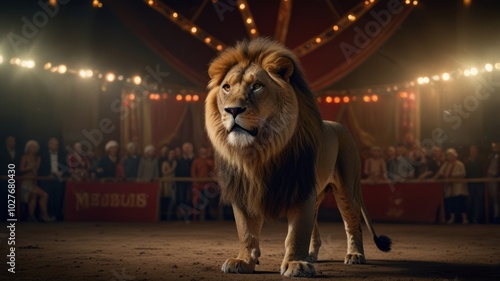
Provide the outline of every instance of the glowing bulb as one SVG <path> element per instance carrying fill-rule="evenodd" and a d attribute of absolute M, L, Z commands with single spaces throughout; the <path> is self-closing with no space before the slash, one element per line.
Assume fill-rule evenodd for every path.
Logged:
<path fill-rule="evenodd" d="M 315 40 L 315 42 L 319 44 L 320 42 L 321 44 L 322 39 L 319 37 L 318 36 Z"/>
<path fill-rule="evenodd" d="M 140 76 L 136 75 L 137 76 L 134 76 L 132 80 L 135 85 L 140 85 L 142 81 L 142 78 Z"/>
<path fill-rule="evenodd" d="M 10 61 L 11 64 L 14 65 L 19 65 L 21 62 L 22 61 L 18 58 L 12 58 Z"/>
<path fill-rule="evenodd" d="M 115 78 L 115 74 L 111 73 L 107 73 L 109 74 L 106 74 L 106 79 L 108 82 L 112 82 L 114 81 L 116 77 Z"/>
<path fill-rule="evenodd" d="M 149 5 L 153 5 L 154 3 L 154 1 L 153 0 L 149 0 L 148 3 Z"/>
<path fill-rule="evenodd" d="M 335 25 L 331 28 L 335 31 L 338 31 L 339 30 L 339 26 L 337 25 Z"/>
<path fill-rule="evenodd" d="M 353 21 L 357 20 L 356 19 L 356 17 L 354 15 L 350 14 L 348 16 L 348 20 Z"/>
<path fill-rule="evenodd" d="M 407 98 L 408 97 L 408 93 L 406 92 L 400 92 L 399 96 L 402 98 Z"/>
<path fill-rule="evenodd" d="M 44 69 L 47 70 L 49 70 L 52 66 L 53 65 L 49 62 L 48 62 L 44 65 Z"/>
<path fill-rule="evenodd" d="M 418 1 L 416 0 L 414 1 L 413 2 L 414 7 L 415 6 L 418 5 Z"/>
<path fill-rule="evenodd" d="M 419 77 L 417 80 L 417 83 L 420 84 L 424 84 L 424 78 L 423 77 Z"/>
<path fill-rule="evenodd" d="M 85 71 L 86 76 L 90 78 L 91 77 L 93 76 L 93 71 L 89 69 Z"/>
<path fill-rule="evenodd" d="M 186 95 L 185 98 L 186 101 L 189 102 L 192 100 L 192 96 L 190 95 Z"/>
<path fill-rule="evenodd" d="M 194 35 L 197 31 L 197 28 L 196 27 L 192 27 L 191 30 L 191 31 Z"/>
<path fill-rule="evenodd" d="M 347 103 L 351 100 L 350 99 L 348 96 L 344 96 L 343 98 L 343 102 L 346 103 Z"/>
<path fill-rule="evenodd" d="M 377 95 L 372 95 L 371 99 L 373 102 L 377 102 L 379 98 Z"/>
<path fill-rule="evenodd" d="M 495 69 L 500 69 L 500 63 L 495 63 Z"/>
<path fill-rule="evenodd" d="M 86 71 L 83 69 L 82 68 L 79 72 L 79 76 L 82 78 L 86 78 L 87 76 L 86 75 Z"/>
<path fill-rule="evenodd" d="M 245 3 L 244 5 L 243 3 L 239 5 L 239 9 L 242 10 L 246 9 L 245 8 Z"/>
<path fill-rule="evenodd" d="M 491 72 L 493 69 L 493 65 L 488 63 L 489 64 L 484 65 L 486 66 L 484 67 L 487 72 Z"/>
<path fill-rule="evenodd" d="M 216 49 L 219 51 L 221 51 L 223 49 L 222 45 L 217 45 Z"/>
<path fill-rule="evenodd" d="M 334 99 L 334 103 L 340 103 L 340 97 L 335 97 Z"/>
<path fill-rule="evenodd" d="M 172 15 L 174 18 L 178 18 L 178 13 L 174 12 Z"/>
<path fill-rule="evenodd" d="M 182 95 L 178 94 L 177 96 L 176 94 L 176 99 L 177 101 L 181 101 L 183 99 Z"/>
<path fill-rule="evenodd" d="M 125 78 L 124 77 L 123 75 L 119 75 L 117 78 L 117 80 L 121 81 Z"/>
<path fill-rule="evenodd" d="M 423 77 L 423 80 L 425 84 L 428 84 L 430 81 L 429 77 Z"/>
<path fill-rule="evenodd" d="M 199 100 L 199 96 L 197 95 L 193 95 L 193 99 L 191 99 L 195 102 Z"/>
<path fill-rule="evenodd" d="M 432 78 L 432 80 L 437 81 L 441 80 L 440 79 L 440 76 L 438 75 L 433 75 Z"/>
<path fill-rule="evenodd" d="M 363 101 L 366 102 L 370 102 L 370 97 L 365 95 L 364 97 L 363 95 Z"/>
<path fill-rule="evenodd" d="M 135 95 L 133 94 L 129 94 L 129 100 L 133 101 L 134 99 L 135 101 Z"/>
<path fill-rule="evenodd" d="M 247 18 L 246 21 L 247 24 L 250 24 L 254 21 L 250 18 Z"/>
<path fill-rule="evenodd" d="M 410 3 L 411 5 L 411 0 L 406 0 L 405 3 L 409 5 Z"/>
<path fill-rule="evenodd" d="M 464 69 L 464 76 L 468 77 L 468 75 L 469 77 L 471 73 L 470 70 L 466 69 L 465 71 Z"/>
<path fill-rule="evenodd" d="M 210 37 L 206 37 L 204 41 L 205 41 L 205 43 L 209 44 L 211 42 L 211 38 Z"/>
<path fill-rule="evenodd" d="M 326 97 L 325 101 L 328 103 L 331 103 L 333 99 L 331 98 L 333 97 L 330 96 Z"/>
<path fill-rule="evenodd" d="M 256 29 L 254 28 L 253 27 L 250 31 L 251 34 L 256 34 Z"/>
<path fill-rule="evenodd" d="M 57 69 L 57 72 L 61 74 L 62 74 L 66 73 L 67 69 L 68 68 L 64 65 L 59 65 Z"/>
<path fill-rule="evenodd" d="M 24 67 L 29 68 L 31 69 L 35 67 L 35 62 L 32 60 L 27 60 L 22 62 L 23 66 Z"/>
<path fill-rule="evenodd" d="M 478 69 L 474 67 L 470 69 L 470 73 L 473 77 L 474 76 L 478 74 Z"/>
<path fill-rule="evenodd" d="M 450 74 L 445 72 L 446 73 L 443 73 L 441 77 L 443 81 L 448 81 L 450 78 Z"/>

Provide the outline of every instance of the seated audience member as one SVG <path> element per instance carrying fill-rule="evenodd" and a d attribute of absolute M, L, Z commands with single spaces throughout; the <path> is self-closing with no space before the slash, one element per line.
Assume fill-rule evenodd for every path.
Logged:
<path fill-rule="evenodd" d="M 476 223 L 484 222 L 484 208 L 485 196 L 484 192 L 483 183 L 474 182 L 467 183 L 469 195 L 468 206 L 469 219 Z M 469 156 L 465 159 L 465 163 L 466 178 L 482 178 L 484 174 L 483 171 L 484 164 L 484 160 L 479 156 L 479 152 L 477 146 L 471 145 L 469 149 Z"/>
<path fill-rule="evenodd" d="M 191 168 L 193 161 L 194 157 L 193 146 L 191 143 L 187 142 L 182 145 L 182 157 L 177 160 L 177 164 L 175 172 L 175 177 L 191 177 Z M 176 182 L 176 202 L 180 213 L 187 208 L 192 207 L 192 182 L 178 181 L 180 182 Z M 188 219 L 186 216 L 184 219 Z M 180 215 L 185 215 L 181 213 Z"/>
<path fill-rule="evenodd" d="M 500 178 L 500 142 L 496 142 L 491 145 L 492 149 L 492 153 L 489 155 L 487 163 L 487 177 L 494 178 Z M 499 182 L 489 182 L 488 185 L 488 190 L 490 206 L 492 206 L 493 216 L 493 222 L 499 224 L 500 222 L 500 199 Z"/>
<path fill-rule="evenodd" d="M 387 173 L 387 177 L 392 180 L 397 178 L 398 173 L 397 168 L 398 170 L 398 165 L 396 159 L 396 149 L 392 146 L 386 148 L 385 154 L 386 164 Z"/>
<path fill-rule="evenodd" d="M 415 143 L 413 146 L 411 151 L 409 155 L 409 158 L 414 171 L 414 177 L 418 179 L 421 175 L 427 171 L 427 166 L 426 157 L 424 152 L 419 145 Z"/>
<path fill-rule="evenodd" d="M 380 147 L 373 147 L 371 150 L 371 156 L 365 160 L 364 171 L 365 175 L 367 176 L 367 180 L 376 181 L 384 180 L 386 176 L 387 172 L 385 159 L 382 156 L 382 151 Z"/>
<path fill-rule="evenodd" d="M 118 161 L 118 146 L 119 148 L 118 142 L 112 140 L 107 142 L 105 146 L 106 155 L 100 159 L 97 165 L 96 176 L 101 179 L 112 178 L 116 177 Z"/>
<path fill-rule="evenodd" d="M 463 224 L 468 224 L 468 219 L 466 213 L 466 199 L 468 195 L 468 190 L 466 184 L 463 182 L 454 182 L 450 183 L 445 183 L 444 187 L 445 207 L 449 216 L 448 224 L 456 223 L 456 217 L 461 217 Z M 446 150 L 446 160 L 434 177 L 434 179 L 438 179 L 442 178 L 447 179 L 456 179 L 465 178 L 466 174 L 464 164 L 458 160 L 458 154 L 455 149 L 451 148 Z"/>
<path fill-rule="evenodd" d="M 20 171 L 23 178 L 21 182 L 21 201 L 28 204 L 28 208 L 29 216 L 28 220 L 36 222 L 35 212 L 37 201 L 39 205 L 41 214 L 40 218 L 43 222 L 53 222 L 56 218 L 48 214 L 47 204 L 49 198 L 48 194 L 37 185 L 37 181 L 36 179 L 38 171 L 40 167 L 41 160 L 38 155 L 39 145 L 35 140 L 31 140 L 26 143 L 25 150 L 25 154 L 22 156 L 20 166 Z"/>
<path fill-rule="evenodd" d="M 395 160 L 397 167 L 397 172 L 395 176 L 395 179 L 404 179 L 413 178 L 414 176 L 414 170 L 412 165 L 408 156 L 407 150 L 403 144 L 398 144 L 396 148 L 396 155 L 397 155 Z"/>
<path fill-rule="evenodd" d="M 149 182 L 157 178 L 159 174 L 158 171 L 158 165 L 157 160 L 155 157 L 155 149 L 153 145 L 148 145 L 144 150 L 144 154 L 140 161 L 137 179 L 139 181 L 145 182 Z"/>
<path fill-rule="evenodd" d="M 427 157 L 427 166 L 426 171 L 419 176 L 419 179 L 431 178 L 435 176 L 444 162 L 444 156 L 442 151 L 441 148 L 437 147 L 433 147 L 431 153 L 429 157 Z"/>
<path fill-rule="evenodd" d="M 207 217 L 208 220 L 210 217 L 210 200 L 210 191 L 207 186 L 208 182 L 193 182 L 193 189 L 194 193 L 193 198 L 193 204 L 197 209 L 201 211 L 200 218 L 203 221 Z M 196 178 L 209 178 L 212 176 L 214 168 L 214 163 L 212 159 L 208 158 L 208 151 L 206 147 L 201 147 L 199 151 L 199 156 L 193 161 L 191 169 L 191 177 Z M 202 196 L 205 198 L 198 198 L 198 196 Z M 205 207 L 209 207 L 207 212 Z M 207 201 L 209 204 L 205 205 Z"/>
<path fill-rule="evenodd" d="M 96 155 L 95 151 L 90 151 L 86 154 L 88 154 L 88 159 L 90 164 L 89 173 L 91 179 L 93 179 L 97 178 L 97 173 L 99 160 L 97 156 Z"/>
<path fill-rule="evenodd" d="M 68 166 L 71 171 L 71 176 L 74 180 L 79 181 L 86 180 L 90 178 L 89 171 L 90 167 L 90 163 L 88 159 L 82 149 L 81 142 L 75 142 L 73 149 L 74 149 L 68 157 Z"/>
<path fill-rule="evenodd" d="M 131 142 L 127 144 L 127 155 L 123 158 L 122 162 L 124 169 L 125 178 L 129 180 L 133 180 L 137 179 L 141 157 L 138 155 L 136 143 Z"/>
<path fill-rule="evenodd" d="M 159 177 L 162 177 L 163 175 L 162 170 L 163 162 L 168 160 L 169 148 L 166 144 L 163 144 L 162 146 L 161 144 L 159 156 L 157 161 L 158 163 Z"/>
<path fill-rule="evenodd" d="M 49 139 L 48 144 L 48 149 L 41 152 L 41 163 L 39 175 L 42 176 L 48 176 L 52 177 L 59 178 L 66 175 L 70 171 L 62 164 L 66 163 L 66 155 L 59 150 L 59 141 L 54 137 Z"/>
<path fill-rule="evenodd" d="M 165 214 L 164 219 L 168 220 L 172 220 L 172 215 L 174 211 L 175 201 L 175 183 L 171 181 L 163 181 L 162 184 L 162 213 Z M 177 162 L 174 149 L 168 152 L 168 157 L 162 164 L 162 178 L 172 178 L 175 176 L 175 172 L 177 164 Z"/>
<path fill-rule="evenodd" d="M 176 159 L 178 160 L 182 158 L 183 157 L 182 153 L 183 155 L 181 147 L 175 147 L 174 152 L 175 150 Z"/>
<path fill-rule="evenodd" d="M 366 179 L 368 176 L 365 172 L 365 167 L 366 161 L 369 157 L 370 159 L 371 152 L 371 148 L 365 146 L 360 149 L 360 154 L 361 172 L 361 177 L 362 179 Z"/>
<path fill-rule="evenodd" d="M 0 152 L 0 162 L 2 169 L 0 169 L 0 175 L 7 175 L 7 167 L 10 163 L 15 165 L 15 170 L 18 171 L 20 162 L 21 154 L 16 148 L 16 141 L 15 137 L 11 136 L 8 136 L 5 141 L 5 146 Z"/>

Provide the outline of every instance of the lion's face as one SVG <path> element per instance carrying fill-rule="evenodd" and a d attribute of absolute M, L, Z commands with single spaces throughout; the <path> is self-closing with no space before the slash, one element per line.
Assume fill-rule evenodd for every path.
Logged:
<path fill-rule="evenodd" d="M 216 87 L 212 89 L 207 100 L 207 111 L 214 111 L 213 124 L 207 126 L 210 135 L 210 129 L 219 127 L 219 133 L 215 142 L 227 148 L 232 153 L 243 148 L 254 148 L 258 150 L 279 151 L 288 141 L 292 135 L 296 125 L 298 116 L 298 105 L 295 91 L 284 76 L 265 70 L 263 66 L 255 64 L 251 64 L 247 66 L 236 65 L 231 68 Z"/>
<path fill-rule="evenodd" d="M 274 81 L 278 77 L 273 77 L 260 66 L 256 65 L 252 65 L 245 69 L 236 64 L 228 73 L 217 90 L 217 104 L 222 124 L 226 130 L 227 134 L 226 142 L 230 145 L 236 147 L 243 147 L 250 146 L 257 142 L 263 143 L 263 138 L 267 138 L 265 142 L 269 142 L 269 137 L 277 137 L 275 135 L 286 133 L 285 126 L 295 126 L 297 115 L 297 105 L 295 95 L 292 88 L 284 81 Z"/>

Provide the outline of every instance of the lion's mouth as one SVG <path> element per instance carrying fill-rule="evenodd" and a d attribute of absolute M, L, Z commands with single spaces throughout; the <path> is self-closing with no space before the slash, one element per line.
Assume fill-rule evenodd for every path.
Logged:
<path fill-rule="evenodd" d="M 246 129 L 235 123 L 231 129 L 230 132 L 244 132 L 249 134 L 254 137 L 257 136 L 258 131 L 257 128 L 252 129 L 250 130 Z"/>

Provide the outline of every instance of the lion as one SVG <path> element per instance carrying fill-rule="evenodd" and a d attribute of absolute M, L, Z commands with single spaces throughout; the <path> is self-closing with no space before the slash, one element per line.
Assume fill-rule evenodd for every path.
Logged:
<path fill-rule="evenodd" d="M 205 118 L 207 133 L 215 152 L 215 168 L 221 191 L 221 203 L 232 204 L 240 245 L 238 257 L 226 259 L 221 270 L 226 273 L 253 273 L 261 254 L 259 243 L 260 234 L 264 221 L 286 218 L 288 222 L 288 232 L 285 242 L 285 254 L 280 270 L 282 275 L 290 277 L 315 277 L 315 270 L 312 264 L 317 261 L 321 241 L 317 223 L 318 209 L 327 192 L 333 192 L 344 223 L 347 236 L 347 253 L 344 260 L 346 264 L 365 264 L 360 218 L 361 213 L 378 248 L 383 251 L 390 251 L 391 239 L 385 236 L 377 236 L 367 213 L 360 189 L 360 157 L 354 141 L 347 129 L 338 123 L 327 121 L 322 121 L 314 94 L 310 91 L 294 53 L 270 39 L 259 38 L 248 41 L 242 41 L 224 51 L 211 62 L 208 71 L 210 78 L 205 106 Z"/>

